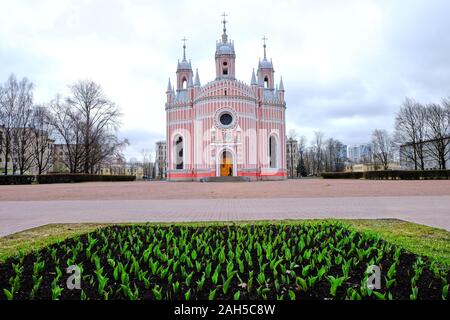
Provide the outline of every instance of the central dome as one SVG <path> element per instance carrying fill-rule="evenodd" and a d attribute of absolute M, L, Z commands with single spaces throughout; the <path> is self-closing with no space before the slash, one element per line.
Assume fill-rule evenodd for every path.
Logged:
<path fill-rule="evenodd" d="M 259 66 L 260 68 L 265 69 L 272 69 L 273 67 L 272 62 L 266 59 L 262 59 L 264 60 L 260 61 Z"/>
<path fill-rule="evenodd" d="M 178 63 L 178 68 L 176 69 L 183 70 L 190 70 L 192 69 L 191 64 L 191 63 L 184 59 L 182 61 Z"/>
<path fill-rule="evenodd" d="M 233 54 L 233 49 L 230 45 L 224 44 L 220 46 L 217 51 L 218 54 Z"/>

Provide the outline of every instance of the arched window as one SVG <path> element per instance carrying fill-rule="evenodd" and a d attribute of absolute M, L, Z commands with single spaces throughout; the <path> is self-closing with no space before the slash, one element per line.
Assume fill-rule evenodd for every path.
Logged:
<path fill-rule="evenodd" d="M 228 64 L 227 61 L 224 61 L 222 64 L 223 68 L 222 66 L 222 75 L 226 75 L 224 76 L 228 75 L 228 66 L 227 68 Z"/>
<path fill-rule="evenodd" d="M 187 80 L 188 79 L 184 78 L 182 80 L 182 89 L 187 89 Z"/>
<path fill-rule="evenodd" d="M 271 135 L 269 138 L 269 154 L 270 164 L 270 168 L 277 168 L 277 142 L 275 136 Z"/>
<path fill-rule="evenodd" d="M 184 151 L 183 138 L 180 136 L 179 136 L 175 139 L 174 158 L 174 163 L 175 169 L 184 169 L 183 153 Z"/>
<path fill-rule="evenodd" d="M 264 78 L 264 88 L 269 88 L 269 80 L 267 76 Z"/>

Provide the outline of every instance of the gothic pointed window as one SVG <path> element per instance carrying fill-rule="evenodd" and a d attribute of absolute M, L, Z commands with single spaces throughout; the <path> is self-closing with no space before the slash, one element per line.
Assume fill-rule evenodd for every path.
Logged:
<path fill-rule="evenodd" d="M 175 169 L 180 170 L 184 169 L 184 165 L 183 154 L 184 151 L 183 138 L 180 136 L 175 139 L 174 157 L 174 161 Z"/>
<path fill-rule="evenodd" d="M 277 168 L 277 144 L 275 136 L 271 135 L 269 138 L 269 154 L 270 168 Z"/>

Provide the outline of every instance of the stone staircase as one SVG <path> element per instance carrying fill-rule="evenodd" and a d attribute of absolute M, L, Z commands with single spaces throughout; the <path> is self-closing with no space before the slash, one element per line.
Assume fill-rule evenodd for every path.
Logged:
<path fill-rule="evenodd" d="M 248 177 L 236 176 L 222 176 L 218 177 L 208 177 L 202 178 L 201 177 L 200 182 L 249 182 L 250 180 L 250 178 Z"/>

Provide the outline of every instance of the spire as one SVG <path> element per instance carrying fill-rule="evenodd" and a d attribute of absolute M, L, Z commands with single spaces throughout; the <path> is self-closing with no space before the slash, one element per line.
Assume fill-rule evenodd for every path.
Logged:
<path fill-rule="evenodd" d="M 222 41 L 223 43 L 227 43 L 228 37 L 226 33 L 226 25 L 227 21 L 226 20 L 227 14 L 224 12 L 222 15 L 223 19 L 222 24 L 223 22 L 223 30 Z"/>
<path fill-rule="evenodd" d="M 266 55 L 266 40 L 268 40 L 265 35 L 262 39 L 263 40 L 264 54 L 264 60 L 267 60 Z"/>
<path fill-rule="evenodd" d="M 266 49 L 266 41 L 268 40 L 266 36 L 265 35 L 262 39 L 263 41 L 264 55 L 263 59 L 259 61 L 259 69 L 273 69 L 273 64 L 271 59 L 270 62 L 267 58 Z"/>
<path fill-rule="evenodd" d="M 195 81 L 194 85 L 197 87 L 201 86 L 198 72 L 198 69 L 196 69 Z"/>
<path fill-rule="evenodd" d="M 183 61 L 186 61 L 186 42 L 187 40 L 184 36 L 183 39 L 181 39 L 183 42 Z"/>
<path fill-rule="evenodd" d="M 168 93 L 172 92 L 172 87 L 171 82 L 169 77 L 168 81 L 168 85 L 166 93 Z"/>
<path fill-rule="evenodd" d="M 285 91 L 282 77 L 280 78 L 279 91 Z"/>
<path fill-rule="evenodd" d="M 251 80 L 251 85 L 257 85 L 256 79 L 255 72 L 254 68 L 253 68 Z"/>

